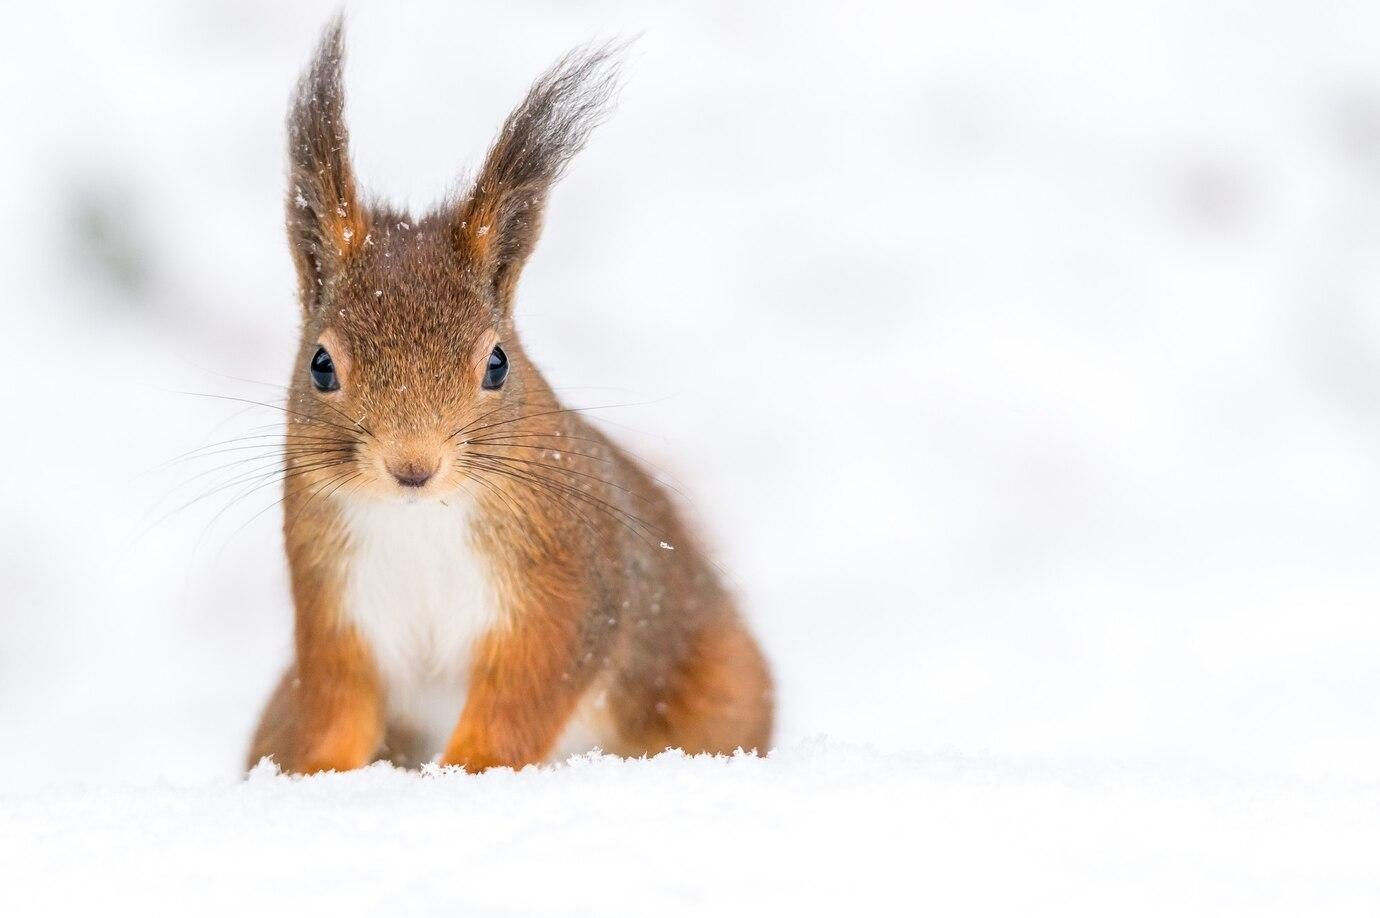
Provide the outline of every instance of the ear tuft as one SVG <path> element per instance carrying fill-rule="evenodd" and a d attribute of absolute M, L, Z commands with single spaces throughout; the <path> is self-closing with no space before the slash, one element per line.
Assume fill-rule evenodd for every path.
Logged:
<path fill-rule="evenodd" d="M 322 288 L 363 242 L 367 233 L 367 219 L 359 203 L 348 150 L 348 132 L 343 118 L 344 94 L 341 72 L 343 57 L 343 19 L 338 15 L 326 28 L 310 65 L 299 81 L 288 120 L 290 179 L 287 204 L 287 226 L 298 271 L 301 300 L 307 309 L 319 301 Z"/>
<path fill-rule="evenodd" d="M 606 43 L 573 49 L 533 84 L 523 102 L 509 115 L 490 150 L 473 187 L 460 206 L 455 225 L 456 240 L 461 253 L 486 276 L 495 290 L 499 307 L 508 309 L 519 273 L 536 242 L 549 190 L 607 113 L 617 86 L 617 65 L 623 46 Z"/>

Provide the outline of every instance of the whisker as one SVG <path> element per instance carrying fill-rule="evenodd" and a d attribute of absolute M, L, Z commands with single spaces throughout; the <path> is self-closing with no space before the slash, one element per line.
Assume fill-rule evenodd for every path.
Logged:
<path fill-rule="evenodd" d="M 277 434 L 264 434 L 250 435 L 233 438 L 206 445 L 176 456 L 157 467 L 161 469 L 180 462 L 231 451 L 272 447 L 279 444 L 273 442 L 261 442 L 249 443 L 249 441 L 283 441 L 283 445 L 307 443 L 334 444 L 356 444 L 360 442 L 357 438 L 349 438 L 303 435 L 286 432 Z"/>
<path fill-rule="evenodd" d="M 231 535 L 231 539 L 260 516 L 282 504 L 286 498 L 286 492 L 275 500 L 257 512 Z M 343 478 L 347 480 L 362 473 L 357 472 L 353 475 L 347 470 L 328 478 L 320 487 L 324 487 L 330 483 Z M 298 513 L 293 516 L 294 520 L 299 516 L 302 508 L 299 508 Z"/>
<path fill-rule="evenodd" d="M 334 448 L 326 449 L 310 447 L 301 449 L 266 452 L 255 456 L 243 457 L 223 462 L 192 475 L 174 487 L 170 494 L 182 489 L 201 479 L 212 475 L 233 472 L 238 475 L 246 475 L 251 476 L 257 472 L 281 466 L 285 468 L 295 462 L 310 461 L 315 459 L 342 458 L 347 457 L 353 453 L 352 448 Z M 242 472 L 235 471 L 246 466 L 252 467 Z M 235 484 L 233 478 L 228 484 Z"/>
<path fill-rule="evenodd" d="M 457 436 L 472 428 L 472 426 L 502 410 L 505 406 L 499 405 L 476 418 L 468 424 L 448 436 L 447 441 Z"/>
<path fill-rule="evenodd" d="M 238 486 L 249 486 L 249 492 L 276 484 L 287 482 L 307 474 L 351 463 L 353 459 L 349 457 L 318 460 L 305 464 L 282 466 L 242 476 L 236 481 L 230 482 L 210 492 L 212 494 Z"/>
<path fill-rule="evenodd" d="M 589 518 L 574 504 L 558 493 L 548 493 L 546 497 L 556 501 L 578 519 L 592 536 L 591 544 L 599 546 L 606 558 L 616 560 L 611 548 L 599 538 L 599 530 Z M 500 467 L 477 464 L 466 464 L 462 468 L 478 481 L 482 480 L 481 471 L 487 471 L 531 487 L 536 490 L 539 484 Z M 521 516 L 523 512 L 513 504 L 509 497 L 510 506 L 514 506 L 516 512 Z M 490 487 L 500 494 L 505 494 L 502 490 L 494 486 Z"/>
<path fill-rule="evenodd" d="M 325 469 L 354 461 L 348 458 L 320 462 L 297 468 L 276 467 L 257 470 L 211 488 L 195 497 L 168 511 L 149 524 L 140 534 L 140 539 L 172 518 L 201 502 L 232 488 L 247 486 L 244 491 L 233 496 L 230 501 L 209 521 L 206 532 L 227 511 L 240 501 L 265 487 L 287 481 L 304 474 Z"/>
<path fill-rule="evenodd" d="M 463 441 L 460 445 L 473 444 L 488 446 L 531 450 L 575 456 L 617 467 L 619 463 L 616 459 L 570 449 L 562 444 L 520 444 L 507 441 L 518 437 L 533 438 L 550 436 L 592 443 L 609 448 L 614 452 L 623 454 L 635 460 L 656 484 L 671 491 L 688 504 L 694 503 L 669 473 L 643 456 L 622 446 L 612 447 L 605 441 L 593 438 L 577 437 L 559 434 L 548 435 L 532 434 L 497 435 L 491 439 L 476 439 Z"/>
<path fill-rule="evenodd" d="M 465 427 L 450 436 L 454 437 L 464 431 L 475 432 L 534 418 L 566 413 L 581 413 L 591 411 L 633 407 L 641 407 L 657 403 L 655 400 L 650 402 L 613 404 L 579 407 L 571 407 L 555 408 L 544 411 L 535 412 L 478 427 Z"/>
<path fill-rule="evenodd" d="M 553 465 L 519 457 L 503 457 L 485 453 L 471 452 L 469 454 L 502 461 L 518 463 L 547 469 L 587 479 L 614 488 L 642 501 L 649 501 L 653 499 L 613 481 L 604 479 L 596 475 L 561 466 Z"/>
<path fill-rule="evenodd" d="M 237 402 L 277 410 L 289 415 L 352 433 L 357 431 L 365 433 L 372 437 L 373 433 L 354 420 L 354 428 L 344 426 L 313 415 L 307 414 L 280 405 L 240 397 L 187 391 L 173 390 L 175 394 Z"/>
<path fill-rule="evenodd" d="M 608 514 L 610 518 L 622 525 L 639 538 L 647 540 L 647 536 L 639 532 L 625 519 L 642 526 L 653 536 L 658 535 L 657 530 L 644 520 L 612 504 L 573 486 L 535 473 L 502 465 L 503 460 L 498 458 L 499 468 L 491 468 L 492 471 L 510 474 L 535 486 L 542 486 L 582 501 Z M 495 462 L 494 457 L 485 457 L 490 463 Z"/>

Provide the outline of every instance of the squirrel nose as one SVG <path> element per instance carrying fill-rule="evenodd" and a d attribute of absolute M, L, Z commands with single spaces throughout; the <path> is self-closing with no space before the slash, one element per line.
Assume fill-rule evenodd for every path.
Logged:
<path fill-rule="evenodd" d="M 416 461 L 409 460 L 395 463 L 391 462 L 387 464 L 388 470 L 400 485 L 411 488 L 420 488 L 428 482 L 433 474 L 433 470 Z"/>

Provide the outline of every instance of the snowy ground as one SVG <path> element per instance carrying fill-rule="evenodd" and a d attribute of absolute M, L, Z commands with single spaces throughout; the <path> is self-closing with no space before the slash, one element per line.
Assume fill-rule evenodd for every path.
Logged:
<path fill-rule="evenodd" d="M 7 915 L 102 910 L 112 902 L 135 902 L 155 913 L 245 914 L 660 915 L 916 914 L 928 909 L 947 914 L 1277 915 L 1375 913 L 1380 795 L 1372 789 L 1258 784 L 1062 765 L 1055 768 L 955 756 L 907 756 L 808 742 L 776 752 L 769 760 L 694 758 L 668 753 L 651 760 L 577 759 L 563 767 L 485 773 L 407 773 L 381 765 L 360 772 L 293 780 L 260 768 L 244 783 L 190 789 L 146 788 L 43 794 L 0 807 L 0 815 L 16 832 L 0 840 L 2 862 L 18 866 L 0 888 L 0 907 Z"/>
<path fill-rule="evenodd" d="M 675 478 L 742 596 L 780 677 L 780 752 L 765 761 L 603 761 L 513 776 L 366 774 L 295 781 L 237 772 L 253 717 L 287 654 L 289 612 L 271 488 L 235 500 L 212 465 L 169 461 L 191 449 L 274 422 L 274 412 L 182 392 L 272 400 L 295 349 L 291 269 L 281 234 L 282 120 L 288 91 L 333 3 L 138 1 L 26 7 L 0 34 L 0 394 L 0 907 L 128 894 L 167 909 L 202 890 L 230 915 L 292 899 L 364 912 L 675 914 L 731 899 L 743 910 L 897 910 L 897 902 L 968 911 L 1376 914 L 1380 898 L 1380 153 L 1380 9 L 1370 3 L 633 3 L 350 3 L 350 112 L 361 179 L 378 193 L 422 206 L 475 164 L 501 116 L 544 65 L 584 38 L 638 34 L 619 108 L 559 188 L 519 305 L 530 348 L 573 404 L 635 403 L 602 413 L 611 431 Z"/>

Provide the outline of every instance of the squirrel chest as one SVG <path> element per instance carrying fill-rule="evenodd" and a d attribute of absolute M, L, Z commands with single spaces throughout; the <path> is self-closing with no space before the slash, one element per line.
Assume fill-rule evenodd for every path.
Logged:
<path fill-rule="evenodd" d="M 472 647 L 501 619 L 500 601 L 489 565 L 472 542 L 472 506 L 461 496 L 442 503 L 428 500 L 415 502 L 347 501 L 345 517 L 349 546 L 343 611 L 369 645 L 380 676 L 389 721 L 413 733 L 426 749 L 439 750 L 456 724 L 465 699 Z"/>

